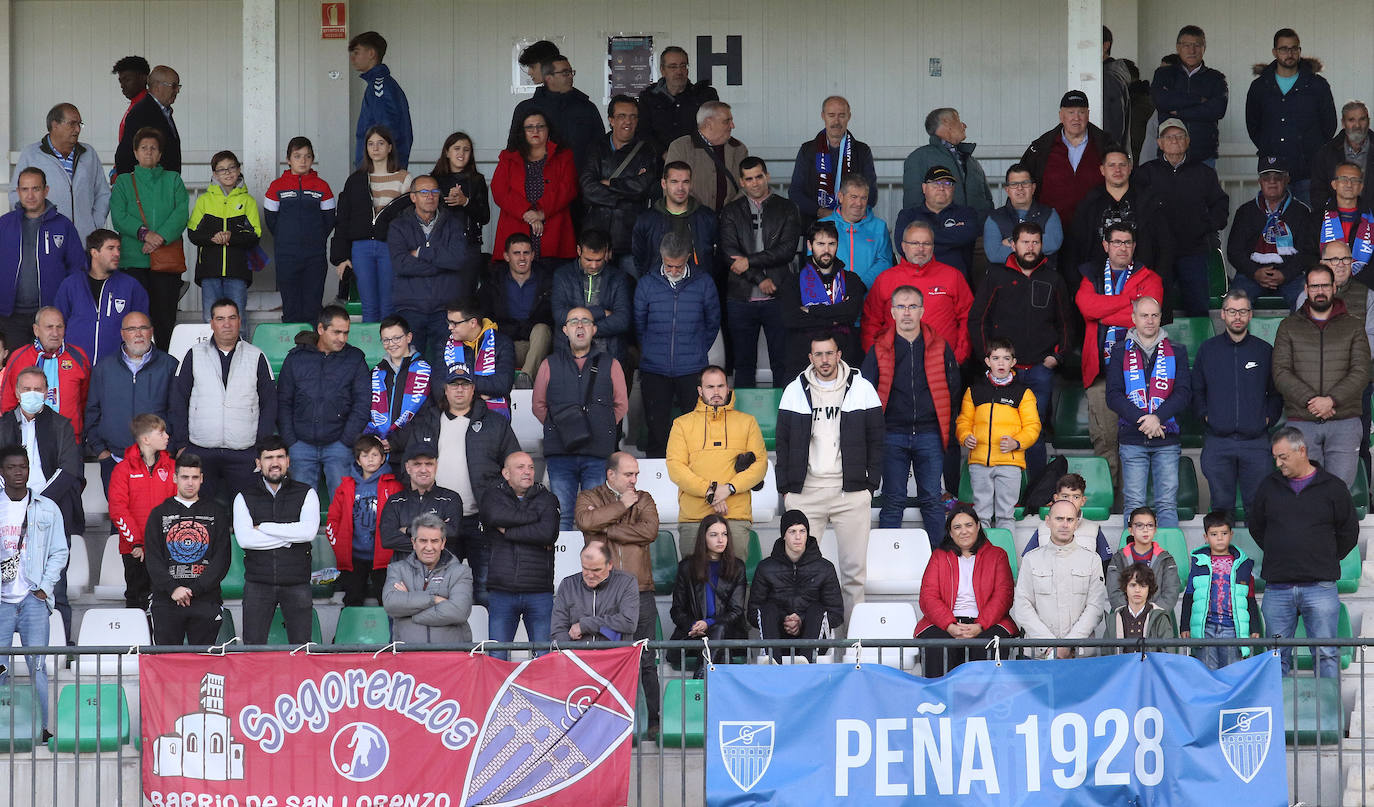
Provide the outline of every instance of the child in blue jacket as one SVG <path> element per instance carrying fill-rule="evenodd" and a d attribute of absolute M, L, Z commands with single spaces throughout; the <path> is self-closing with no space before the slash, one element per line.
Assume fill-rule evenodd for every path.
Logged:
<path fill-rule="evenodd" d="M 264 206 L 266 227 L 274 235 L 278 285 L 282 299 L 282 320 L 287 323 L 314 323 L 321 311 L 327 262 L 326 244 L 335 222 L 336 200 L 329 186 L 313 169 L 315 158 L 311 141 L 298 135 L 290 140 L 287 147 L 288 170 L 271 183 L 267 191 Z"/>

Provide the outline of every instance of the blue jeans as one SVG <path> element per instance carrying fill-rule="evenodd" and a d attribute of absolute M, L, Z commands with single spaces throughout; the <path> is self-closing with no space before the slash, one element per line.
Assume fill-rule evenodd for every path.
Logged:
<path fill-rule="evenodd" d="M 1033 478 L 1042 471 L 1047 463 L 1047 444 L 1050 431 L 1052 394 L 1054 379 L 1054 371 L 1041 363 L 1020 371 L 1021 380 L 1029 387 L 1036 398 L 1037 410 L 1042 426 L 1040 436 L 1034 444 L 1025 451 L 1028 478 Z"/>
<path fill-rule="evenodd" d="M 554 455 L 546 458 L 551 487 L 559 503 L 560 511 L 559 530 L 575 530 L 574 512 L 576 500 L 579 490 L 589 490 L 602 484 L 605 480 L 605 459 L 584 455 Z"/>
<path fill-rule="evenodd" d="M 49 644 L 49 612 L 46 604 L 31 593 L 19 603 L 0 603 L 0 636 L 6 647 L 10 648 L 14 633 L 19 633 L 21 645 L 42 647 Z M 26 655 L 25 660 L 32 678 L 32 683 L 36 690 L 42 718 L 42 727 L 47 729 L 48 703 L 49 699 L 48 682 L 44 657 L 36 655 Z M 8 685 L 9 672 L 0 676 L 0 685 Z M 6 665 L 13 669 L 13 658 L 6 658 Z"/>
<path fill-rule="evenodd" d="M 1129 514 L 1134 509 L 1145 505 L 1147 486 L 1152 487 L 1154 501 L 1149 504 L 1155 509 L 1158 527 L 1177 527 L 1178 465 L 1182 447 L 1178 444 L 1151 446 L 1121 443 L 1119 447 L 1122 475 L 1123 512 Z"/>
<path fill-rule="evenodd" d="M 1231 281 L 1230 288 L 1244 290 L 1250 297 L 1252 304 L 1256 302 L 1260 296 L 1281 296 L 1290 310 L 1297 309 L 1298 299 L 1304 289 L 1305 275 L 1297 274 L 1274 290 L 1263 288 L 1251 278 L 1238 273 Z"/>
<path fill-rule="evenodd" d="M 514 641 L 519 620 L 523 617 L 528 639 L 534 643 L 547 644 L 550 640 L 554 592 L 520 593 L 491 590 L 488 592 L 489 634 L 492 640 L 502 642 Z M 494 651 L 490 655 L 508 661 L 508 651 Z"/>
<path fill-rule="evenodd" d="M 391 305 L 392 266 L 386 241 L 368 239 L 351 242 L 351 259 L 362 309 L 362 322 L 379 322 L 382 317 L 390 313 Z"/>
<path fill-rule="evenodd" d="M 1235 662 L 1241 658 L 1239 647 L 1214 646 L 1202 647 L 1197 657 L 1210 669 L 1216 670 Z M 1194 638 L 1236 638 L 1236 631 L 1234 626 L 1227 627 L 1209 620 L 1204 625 L 1204 636 Z"/>
<path fill-rule="evenodd" d="M 1198 254 L 1178 256 L 1175 261 L 1174 274 L 1174 282 L 1178 292 L 1177 306 L 1183 309 L 1186 316 L 1193 317 L 1209 316 L 1208 252 Z"/>
<path fill-rule="evenodd" d="M 443 356 L 444 346 L 449 336 L 445 310 L 425 313 L 419 311 L 407 309 L 393 312 L 406 320 L 413 334 L 412 347 L 421 353 L 434 369 L 435 388 L 440 396 L 443 396 L 442 387 L 447 374 L 443 364 Z"/>
<path fill-rule="evenodd" d="M 247 311 L 247 283 L 241 279 L 227 278 L 207 278 L 200 281 L 204 321 L 209 322 L 211 318 L 211 308 L 214 302 L 220 299 L 230 299 L 238 305 L 241 320 L 246 319 Z"/>
<path fill-rule="evenodd" d="M 1262 437 L 1247 440 L 1207 435 L 1201 455 L 1201 468 L 1209 487 L 1212 510 L 1234 511 L 1238 482 L 1240 486 L 1241 501 L 1247 514 L 1251 512 L 1256 491 L 1260 482 L 1273 468 L 1269 439 Z"/>
<path fill-rule="evenodd" d="M 1294 198 L 1311 208 L 1310 193 L 1312 180 L 1308 178 L 1293 180 L 1288 187 Z"/>
<path fill-rule="evenodd" d="M 785 332 L 781 316 L 780 304 L 775 299 L 756 301 L 726 300 L 727 324 L 735 347 L 734 356 L 734 388 L 752 388 L 756 386 L 757 346 L 760 328 L 766 337 L 770 369 L 773 375 L 772 387 L 779 388 L 783 386 L 785 355 Z"/>
<path fill-rule="evenodd" d="M 917 501 L 931 545 L 938 545 L 944 538 L 944 512 L 941 501 L 941 475 L 944 451 L 938 431 L 929 431 L 910 435 L 890 432 L 885 434 L 882 467 L 882 483 L 883 501 L 879 516 L 879 528 L 900 528 L 907 497 L 907 479 L 909 470 L 913 470 L 917 486 Z"/>
<path fill-rule="evenodd" d="M 320 474 L 323 469 L 327 489 L 320 498 L 320 502 L 329 502 L 343 477 L 347 475 L 354 460 L 351 448 L 340 441 L 319 446 L 299 441 L 290 446 L 290 476 L 318 490 Z"/>
<path fill-rule="evenodd" d="M 1303 619 L 1307 637 L 1328 638 L 1337 636 L 1340 605 L 1336 581 L 1290 585 L 1268 584 L 1261 605 L 1268 636 L 1294 637 L 1299 614 Z M 1314 647 L 1318 677 L 1336 678 L 1339 673 L 1339 646 Z M 1289 674 L 1292 666 L 1292 648 L 1281 648 L 1281 670 L 1284 675 Z"/>

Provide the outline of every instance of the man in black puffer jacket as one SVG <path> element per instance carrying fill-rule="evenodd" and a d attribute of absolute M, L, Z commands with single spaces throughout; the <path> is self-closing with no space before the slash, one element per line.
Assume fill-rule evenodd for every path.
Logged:
<path fill-rule="evenodd" d="M 490 551 L 487 580 L 490 636 L 494 641 L 509 642 L 514 640 L 519 622 L 523 616 L 528 637 L 537 642 L 550 635 L 554 594 L 554 548 L 558 535 L 559 508 L 557 498 L 544 486 L 535 482 L 534 462 L 528 453 L 516 451 L 506 458 L 502 472 L 503 481 L 487 489 L 481 500 L 480 517 L 487 535 Z M 492 656 L 504 659 L 509 655 L 502 651 L 493 651 Z"/>
<path fill-rule="evenodd" d="M 597 139 L 589 146 L 587 158 L 579 169 L 579 184 L 586 211 L 583 227 L 605 230 L 610 234 L 613 257 L 622 270 L 634 275 L 634 262 L 632 250 L 632 233 L 638 215 L 646 209 L 657 188 L 660 173 L 658 149 L 638 134 L 639 105 L 631 96 L 617 94 L 608 105 L 608 117 L 611 127 L 610 136 Z"/>
<path fill-rule="evenodd" d="M 762 639 L 824 639 L 825 628 L 833 629 L 843 623 L 843 601 L 835 566 L 822 556 L 816 538 L 809 534 L 809 521 L 800 510 L 788 510 L 781 518 L 782 536 L 775 542 L 771 555 L 759 563 L 750 590 L 747 614 L 748 621 L 760 629 Z M 814 662 L 814 649 L 802 652 L 808 660 Z M 772 654 L 776 660 L 780 651 L 774 648 Z"/>
<path fill-rule="evenodd" d="M 317 485 L 322 467 L 326 481 L 326 497 L 330 497 L 353 463 L 352 447 L 370 418 L 371 388 L 370 372 L 363 351 L 347 342 L 350 325 L 348 313 L 344 308 L 332 305 L 324 308 L 316 325 L 316 339 L 294 347 L 286 357 L 278 383 L 278 431 L 291 452 L 295 468 L 294 477 L 312 487 Z"/>

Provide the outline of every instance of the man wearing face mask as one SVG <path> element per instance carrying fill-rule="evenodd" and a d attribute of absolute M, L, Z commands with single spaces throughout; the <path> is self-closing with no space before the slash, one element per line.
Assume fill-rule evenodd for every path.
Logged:
<path fill-rule="evenodd" d="M 243 641 L 251 645 L 266 644 L 275 610 L 280 605 L 285 621 L 288 643 L 303 645 L 311 639 L 311 545 L 320 527 L 320 509 L 318 495 L 311 485 L 287 477 L 290 461 L 286 444 L 278 437 L 270 437 L 258 443 L 256 464 L 261 475 L 256 484 L 236 495 L 233 506 L 234 534 L 244 551 L 245 584 L 244 588 Z"/>
<path fill-rule="evenodd" d="M 13 389 L 19 405 L 0 416 L 0 445 L 22 445 L 29 456 L 28 486 L 31 490 L 56 504 L 66 525 L 60 530 L 66 537 L 85 533 L 85 516 L 80 497 L 84 479 L 81 456 L 71 422 L 45 404 L 47 380 L 42 370 L 36 367 L 26 367 L 15 372 Z M 68 636 L 72 636 L 71 610 L 67 596 L 66 573 L 65 567 L 54 589 L 54 604 L 64 620 Z"/>

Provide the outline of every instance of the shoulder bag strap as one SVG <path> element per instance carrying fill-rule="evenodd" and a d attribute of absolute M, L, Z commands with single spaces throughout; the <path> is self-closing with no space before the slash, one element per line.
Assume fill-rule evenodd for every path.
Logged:
<path fill-rule="evenodd" d="M 634 146 L 630 152 L 607 179 L 613 180 L 619 177 L 633 159 L 642 146 L 644 142 L 641 140 L 636 142 Z"/>

